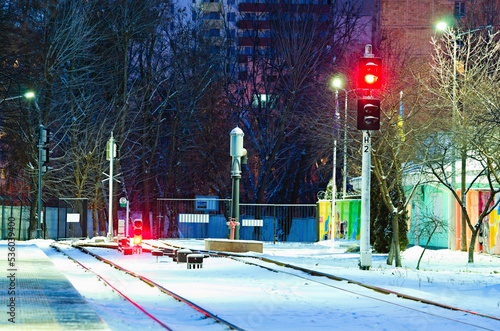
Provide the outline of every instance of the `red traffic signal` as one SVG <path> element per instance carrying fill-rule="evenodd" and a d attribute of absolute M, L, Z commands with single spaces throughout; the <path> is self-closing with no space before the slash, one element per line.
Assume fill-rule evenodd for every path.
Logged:
<path fill-rule="evenodd" d="M 360 130 L 380 130 L 380 100 L 373 98 L 362 98 L 358 100 L 357 123 L 357 128 Z"/>
<path fill-rule="evenodd" d="M 133 241 L 134 245 L 140 245 L 142 242 L 142 228 L 143 224 L 142 220 L 138 219 L 137 219 L 133 221 Z"/>
<path fill-rule="evenodd" d="M 374 57 L 364 57 L 359 59 L 358 87 L 362 89 L 381 89 L 382 85 L 382 59 Z"/>

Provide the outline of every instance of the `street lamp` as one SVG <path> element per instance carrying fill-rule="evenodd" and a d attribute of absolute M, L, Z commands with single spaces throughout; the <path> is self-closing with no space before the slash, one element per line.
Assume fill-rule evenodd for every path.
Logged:
<path fill-rule="evenodd" d="M 39 151 L 38 188 L 38 210 L 37 208 L 38 216 L 38 220 L 36 232 L 36 238 L 41 238 L 41 214 L 42 206 L 41 208 L 42 198 L 42 176 L 43 174 L 41 165 L 43 153 L 43 142 L 42 144 L 43 137 L 42 133 L 43 127 L 40 122 L 40 138 L 38 146 Z M 6 101 L 12 100 L 20 98 L 32 99 L 34 98 L 35 105 L 38 111 L 40 111 L 38 104 L 36 100 L 36 95 L 33 91 L 29 91 L 19 96 L 10 97 L 0 100 L 0 104 Z"/>
<path fill-rule="evenodd" d="M 344 131 L 343 154 L 343 199 L 345 199 L 347 195 L 347 129 L 348 107 L 348 93 L 354 90 L 347 90 L 342 87 L 342 81 L 338 78 L 334 78 L 332 82 L 332 86 L 337 90 L 343 90 L 345 95 L 344 102 Z M 338 107 L 338 103 L 336 100 L 337 105 Z M 337 98 L 337 93 L 336 96 Z"/>
<path fill-rule="evenodd" d="M 23 97 L 27 99 L 31 99 L 35 97 L 35 93 L 31 91 L 27 92 L 25 94 L 13 97 L 10 97 L 0 100 L 0 103 L 3 103 L 4 101 L 15 100 L 13 99 L 23 98 Z"/>
<path fill-rule="evenodd" d="M 335 234 L 335 229 L 336 207 L 336 202 L 335 204 L 336 196 L 336 163 L 337 141 L 334 126 L 333 124 L 332 133 L 334 146 L 333 147 L 333 159 L 332 166 L 333 170 L 332 177 L 332 205 L 331 212 L 332 210 L 331 223 L 331 235 L 332 243 L 333 245 Z M 338 78 L 334 78 L 332 81 L 332 85 L 335 89 L 335 108 L 333 117 L 334 123 L 338 116 L 339 111 L 338 96 L 338 90 L 341 85 L 341 80 Z"/>
<path fill-rule="evenodd" d="M 438 30 L 443 32 L 452 37 L 453 41 L 453 49 L 452 58 L 453 62 L 452 97 L 452 121 L 454 129 L 456 125 L 457 101 L 457 48 L 458 44 L 457 42 L 462 36 L 479 30 L 492 27 L 492 25 L 484 26 L 459 33 L 457 33 L 451 29 L 446 22 L 440 22 L 435 26 Z M 462 151 L 461 156 L 462 160 L 461 175 L 461 198 L 463 203 L 465 202 L 466 172 L 466 154 L 462 147 Z M 452 166 L 451 185 L 454 191 L 456 188 L 456 156 L 455 141 L 456 135 L 453 131 L 453 136 L 451 149 L 452 159 Z M 456 215 L 455 208 L 451 207 L 451 221 L 449 225 L 450 234 L 455 235 L 455 221 Z M 465 245 L 465 214 L 462 212 L 462 245 Z M 456 250 L 455 238 L 450 239 L 450 249 Z"/>

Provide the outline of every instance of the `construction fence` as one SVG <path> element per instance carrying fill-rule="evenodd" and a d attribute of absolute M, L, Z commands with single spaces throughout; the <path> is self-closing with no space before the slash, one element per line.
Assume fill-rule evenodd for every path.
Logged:
<path fill-rule="evenodd" d="M 244 240 L 255 240 L 267 242 L 299 242 L 310 243 L 331 238 L 331 202 L 321 201 L 316 204 L 260 204 L 240 203 L 240 224 L 239 239 Z M 230 230 L 227 223 L 230 219 L 231 199 L 220 199 L 209 196 L 199 196 L 194 199 L 158 199 L 155 213 L 150 213 L 149 222 L 150 236 L 155 239 L 162 238 L 221 239 L 229 237 Z M 48 208 L 43 200 L 41 227 L 43 239 L 51 239 L 92 237 L 95 232 L 104 237 L 108 230 L 95 231 L 91 211 L 85 198 L 59 198 L 57 205 Z M 14 235 L 16 240 L 30 240 L 30 222 L 35 228 L 38 221 L 34 204 L 31 200 L 1 195 L 0 200 L 0 239 L 7 239 L 11 223 L 15 228 Z M 337 201 L 337 214 L 335 220 L 336 238 L 355 239 L 359 236 L 359 199 L 350 201 Z M 143 217 L 140 212 L 130 211 L 130 220 Z M 125 219 L 125 213 L 122 209 L 118 215 L 120 219 Z"/>
<path fill-rule="evenodd" d="M 318 213 L 316 204 L 254 204 L 240 203 L 240 240 L 256 240 L 270 242 L 316 242 L 318 238 Z M 158 199 L 158 216 L 157 228 L 154 230 L 159 238 L 193 238 L 197 239 L 212 238 L 228 238 L 229 228 L 227 224 L 229 220 L 231 199 L 214 199 L 207 197 L 194 199 Z"/>

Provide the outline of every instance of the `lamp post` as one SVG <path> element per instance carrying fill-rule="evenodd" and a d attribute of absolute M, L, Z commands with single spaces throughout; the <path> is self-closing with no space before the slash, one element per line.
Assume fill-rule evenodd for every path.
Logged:
<path fill-rule="evenodd" d="M 48 138 L 45 128 L 42 123 L 41 116 L 41 111 L 35 97 L 34 101 L 36 108 L 39 113 L 39 141 L 37 146 L 38 148 L 38 191 L 37 214 L 38 216 L 36 234 L 36 238 L 41 239 L 42 237 L 42 230 L 41 226 L 42 220 L 42 192 L 43 178 L 44 168 L 43 164 L 44 160 L 44 148 Z"/>
<path fill-rule="evenodd" d="M 332 82 L 333 87 L 336 89 L 336 92 L 339 90 L 343 90 L 345 95 L 344 102 L 344 131 L 343 154 L 343 192 L 342 196 L 344 200 L 347 195 L 347 130 L 348 108 L 348 93 L 355 90 L 347 90 L 341 87 L 342 86 L 342 82 L 339 78 L 335 78 Z M 338 113 L 338 102 L 336 99 L 336 107 L 337 106 L 336 110 Z M 336 93 L 336 97 L 338 97 Z"/>
<path fill-rule="evenodd" d="M 479 30 L 492 27 L 492 25 L 484 26 L 474 29 L 458 33 L 452 30 L 452 28 L 448 26 L 446 22 L 439 22 L 436 27 L 438 30 L 442 31 L 452 37 L 453 41 L 453 49 L 452 58 L 453 62 L 452 87 L 452 124 L 455 129 L 457 124 L 456 119 L 458 107 L 457 106 L 457 48 L 458 44 L 457 42 L 462 36 Z M 465 203 L 466 173 L 466 160 L 467 156 L 463 145 L 461 148 L 461 197 L 462 203 Z M 456 135 L 454 131 L 453 134 L 451 150 L 452 158 L 452 164 L 451 185 L 454 191 L 456 188 L 456 149 L 455 145 L 456 141 Z M 455 235 L 456 228 L 455 224 L 456 212 L 452 203 L 451 214 L 451 221 L 449 224 L 449 245 L 451 250 L 456 250 L 455 238 L 450 237 Z M 461 239 L 462 250 L 466 251 L 466 239 L 465 214 L 462 212 L 462 227 Z"/>
<path fill-rule="evenodd" d="M 38 191 L 37 214 L 38 216 L 36 234 L 36 238 L 40 239 L 42 231 L 41 230 L 41 218 L 42 206 L 41 208 L 42 200 L 42 179 L 43 173 L 42 168 L 43 146 L 42 140 L 43 138 L 40 133 L 38 148 L 39 148 L 39 156 L 38 160 L 39 165 L 38 174 Z M 12 97 L 10 97 L 0 100 L 0 104 L 6 101 L 22 98 L 30 99 L 34 99 L 35 105 L 40 114 L 40 119 L 39 123 L 40 131 L 41 133 L 43 127 L 41 123 L 41 112 L 35 97 L 36 97 L 35 92 L 29 91 L 24 94 Z"/>
<path fill-rule="evenodd" d="M 332 245 L 335 237 L 335 224 L 337 211 L 336 206 L 336 168 L 337 162 L 336 158 L 337 150 L 337 140 L 335 130 L 335 120 L 337 119 L 339 111 L 338 98 L 338 88 L 335 91 L 335 109 L 333 118 L 334 120 L 334 124 L 332 130 L 333 140 L 334 144 L 333 151 L 333 159 L 332 190 L 332 206 L 331 211 L 332 209 L 331 226 L 331 233 Z"/>

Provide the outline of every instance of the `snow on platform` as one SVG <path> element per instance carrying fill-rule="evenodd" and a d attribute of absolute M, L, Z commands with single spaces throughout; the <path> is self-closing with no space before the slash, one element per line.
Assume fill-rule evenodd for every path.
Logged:
<path fill-rule="evenodd" d="M 31 330 L 109 330 L 108 326 L 104 323 L 94 310 L 61 272 L 56 269 L 52 261 L 34 244 L 28 245 L 18 242 L 14 245 L 8 246 L 6 242 L 1 242 L 0 249 L 2 256 L 0 263 L 2 270 L 1 286 L 0 293 L 2 305 L 2 315 L 0 319 L 0 329 Z M 15 254 L 9 256 L 9 252 Z M 9 250 L 9 246 L 14 248 Z"/>

